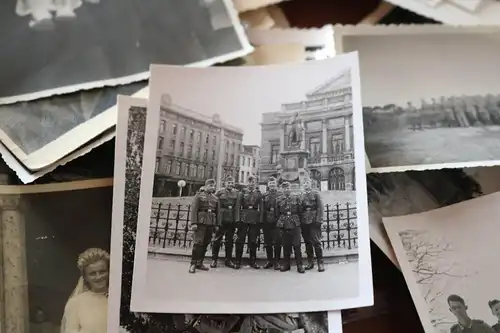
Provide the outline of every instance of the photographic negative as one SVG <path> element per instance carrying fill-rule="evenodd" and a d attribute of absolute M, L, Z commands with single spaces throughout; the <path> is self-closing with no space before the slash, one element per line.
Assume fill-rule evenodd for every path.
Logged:
<path fill-rule="evenodd" d="M 500 21 L 499 18 L 500 8 L 498 0 L 413 0 L 409 1 L 403 0 L 388 0 L 388 2 L 405 9 L 444 24 L 458 26 L 498 25 Z"/>
<path fill-rule="evenodd" d="M 319 313 L 244 315 L 163 314 L 157 313 L 145 313 L 131 312 L 129 308 L 134 258 L 140 187 L 147 113 L 146 108 L 147 101 L 142 99 L 120 97 L 117 130 L 115 176 L 112 240 L 112 257 L 110 298 L 108 320 L 108 333 L 143 331 L 157 331 L 203 333 L 207 332 L 222 333 L 236 332 L 247 333 L 259 332 L 263 330 L 270 329 L 280 332 L 287 332 L 302 329 L 307 333 L 342 332 L 342 326 L 340 312 L 332 312 L 327 315 L 325 312 Z"/>
<path fill-rule="evenodd" d="M 59 332 L 66 333 L 80 331 L 102 333 L 106 333 L 108 283 L 112 196 L 112 180 L 108 178 L 95 180 L 31 186 L 0 185 L 2 200 L 1 210 L 3 222 L 1 227 L 3 259 L 1 263 L 2 275 L 0 282 L 0 328 L 3 332 Z"/>
<path fill-rule="evenodd" d="M 357 57 L 355 53 L 329 60 L 274 66 L 195 69 L 183 67 L 152 65 L 143 173 L 141 180 L 141 196 L 131 306 L 132 310 L 150 312 L 253 313 L 270 313 L 319 311 L 355 307 L 373 302 L 368 247 L 365 167 L 362 140 L 362 118 L 359 112 Z M 164 285 L 165 278 L 173 283 Z"/>
<path fill-rule="evenodd" d="M 161 0 L 147 0 L 138 2 L 131 0 L 85 0 L 81 1 L 17 0 L 17 5 L 5 2 L 0 5 L 0 9 L 3 26 L 0 37 L 9 47 L 1 48 L 0 59 L 5 59 L 0 84 L 0 104 L 8 104 L 99 87 L 126 84 L 147 79 L 151 62 L 178 65 L 210 65 L 243 56 L 251 51 L 231 0 L 195 0 L 191 1 Z M 8 59 L 18 59 L 14 63 Z"/>
<path fill-rule="evenodd" d="M 499 213 L 498 204 L 500 193 L 495 193 L 424 213 L 398 217 L 384 218 L 384 223 L 424 328 L 426 332 L 459 332 L 467 330 L 471 332 L 497 332 L 499 319 L 497 315 L 499 302 L 497 301 L 495 271 L 491 263 L 495 262 L 498 253 L 496 237 L 499 225 L 494 217 Z"/>
<path fill-rule="evenodd" d="M 491 66 L 497 59 L 496 54 L 500 53 L 500 45 L 497 41 L 500 29 L 483 27 L 471 28 L 458 28 L 446 26 L 430 25 L 429 26 L 393 27 L 388 26 L 370 27 L 365 26 L 340 28 L 336 32 L 343 52 L 359 51 L 362 74 L 363 110 L 365 134 L 365 147 L 371 166 L 370 172 L 383 172 L 500 165 L 500 150 L 495 142 L 500 129 L 499 89 L 495 88 L 500 69 Z M 469 75 L 482 78 L 480 80 L 468 79 Z M 387 53 L 389 49 L 399 51 Z M 470 59 L 476 59 L 471 64 Z"/>

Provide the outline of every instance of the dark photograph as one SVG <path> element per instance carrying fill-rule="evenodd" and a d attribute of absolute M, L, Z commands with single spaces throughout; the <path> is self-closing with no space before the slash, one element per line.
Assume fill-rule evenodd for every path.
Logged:
<path fill-rule="evenodd" d="M 63 333 L 86 332 L 105 333 L 107 322 L 108 289 L 112 194 L 112 179 L 99 179 L 95 180 L 24 187 L 12 186 L 0 186 L 2 200 L 1 211 L 4 222 L 1 228 L 4 261 L 1 263 L 3 280 L 0 286 L 0 303 L 3 309 L 0 313 L 0 329 L 5 332 L 50 333 Z"/>
<path fill-rule="evenodd" d="M 181 65 L 202 63 L 207 65 L 241 56 L 250 51 L 236 12 L 232 7 L 232 0 L 191 0 L 187 1 L 167 0 L 5 0 L 0 5 L 0 40 L 4 41 L 0 54 L 0 63 L 4 64 L 0 81 L 0 104 L 7 104 L 98 87 L 130 83 L 148 78 L 150 63 Z"/>

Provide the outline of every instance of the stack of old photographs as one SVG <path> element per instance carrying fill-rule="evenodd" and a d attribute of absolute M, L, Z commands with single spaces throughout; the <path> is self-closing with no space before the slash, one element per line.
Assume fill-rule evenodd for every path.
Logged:
<path fill-rule="evenodd" d="M 500 53 L 500 27 L 455 27 L 432 25 L 417 26 L 377 26 L 335 27 L 336 53 L 359 51 L 360 59 L 365 148 L 368 162 L 368 190 L 371 239 L 403 273 L 423 326 L 426 333 L 445 332 L 499 332 L 500 295 L 491 276 L 496 273 L 491 265 L 497 250 L 494 239 L 497 227 L 496 214 L 498 209 L 500 185 L 500 153 L 497 134 L 500 130 L 500 89 L 497 78 L 500 72 L 494 64 Z"/>
<path fill-rule="evenodd" d="M 268 66 L 194 68 L 152 65 L 148 100 L 120 96 L 116 150 L 108 332 L 128 331 L 258 332 L 273 330 L 284 332 L 342 332 L 340 310 L 373 305 L 366 184 L 358 62 L 357 53 L 352 53 L 327 60 Z"/>
<path fill-rule="evenodd" d="M 117 113 L 115 105 L 117 94 L 147 96 L 146 88 L 150 63 L 199 66 L 208 66 L 247 55 L 252 49 L 245 36 L 244 30 L 231 0 L 195 0 L 191 1 L 157 0 L 136 1 L 132 0 L 87 0 L 81 1 L 20 0 L 2 2 L 0 6 L 1 20 L 0 38 L 3 42 L 0 59 L 3 66 L 0 81 L 0 152 L 2 157 L 24 183 L 29 183 L 57 167 L 87 152 L 114 137 Z"/>

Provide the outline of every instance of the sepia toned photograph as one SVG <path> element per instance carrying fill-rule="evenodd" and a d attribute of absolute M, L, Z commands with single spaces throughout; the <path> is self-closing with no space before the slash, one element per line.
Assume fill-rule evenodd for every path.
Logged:
<path fill-rule="evenodd" d="M 131 291 L 139 201 L 139 197 L 144 145 L 144 138 L 147 113 L 146 108 L 147 100 L 132 98 L 120 97 L 119 104 L 120 109 L 117 130 L 115 176 L 112 245 L 112 257 L 110 298 L 108 320 L 108 333 L 119 333 L 139 331 L 158 332 L 227 333 L 233 332 L 250 333 L 267 332 L 342 333 L 341 312 L 324 312 L 289 314 L 215 315 L 193 314 L 140 313 L 130 311 L 129 304 Z"/>
<path fill-rule="evenodd" d="M 373 27 L 347 28 L 343 37 L 341 28 L 339 38 L 343 52 L 359 51 L 360 59 L 364 125 L 365 131 L 365 147 L 372 172 L 384 172 L 498 165 L 500 161 L 500 149 L 496 143 L 497 136 L 500 131 L 500 90 L 495 88 L 500 70 L 493 66 L 500 51 L 500 45 L 497 41 L 500 31 L 492 27 L 458 28 L 434 25 L 421 27 Z M 386 53 L 386 49 L 397 49 L 402 51 Z M 481 79 L 463 80 L 464 74 L 468 77 Z M 384 80 L 383 90 L 379 82 L 382 76 Z M 468 59 L 475 59 L 472 65 Z"/>
<path fill-rule="evenodd" d="M 113 86 L 145 80 L 149 77 L 149 64 L 154 63 L 181 65 L 210 65 L 243 56 L 252 51 L 231 0 L 194 0 L 190 1 L 156 0 L 135 1 L 131 0 L 89 0 L 67 1 L 37 0 L 4 1 L 0 6 L 2 26 L 0 38 L 10 46 L 0 50 L 0 59 L 5 59 L 0 82 L 0 104 L 8 104 L 106 86 Z M 10 59 L 19 60 L 13 63 Z"/>
<path fill-rule="evenodd" d="M 499 227 L 497 221 L 491 218 L 499 213 L 498 207 L 499 193 L 494 193 L 446 207 L 423 213 L 383 219 L 387 231 L 426 333 L 471 332 L 483 332 L 494 333 L 498 331 L 500 319 L 498 316 L 500 303 L 496 285 L 495 270 L 491 264 L 496 261 L 498 251 L 496 237 Z"/>
<path fill-rule="evenodd" d="M 63 333 L 84 332 L 106 333 L 110 258 L 110 243 L 112 192 L 112 178 L 54 184 L 26 186 L 0 185 L 0 191 L 2 198 L 1 210 L 3 221 L 1 228 L 3 260 L 0 265 L 2 272 L 0 283 L 0 328 L 4 332 L 59 332 Z"/>
<path fill-rule="evenodd" d="M 500 190 L 500 184 L 496 180 L 500 174 L 500 167 L 480 167 L 476 168 L 431 170 L 368 174 L 367 180 L 369 208 L 370 238 L 394 264 L 398 266 L 396 258 L 382 222 L 383 217 L 399 216 L 423 212 L 457 203 Z"/>
<path fill-rule="evenodd" d="M 167 66 L 152 66 L 146 137 L 141 193 L 131 306 L 132 310 L 146 312 L 256 313 L 261 312 L 303 312 L 341 309 L 370 303 L 372 296 L 368 245 L 366 193 L 364 159 L 356 54 L 350 54 L 331 60 L 283 66 L 196 69 Z M 285 83 L 299 77 L 301 83 L 291 87 Z M 283 89 L 270 89 L 282 85 Z M 173 283 L 164 285 L 165 279 Z"/>

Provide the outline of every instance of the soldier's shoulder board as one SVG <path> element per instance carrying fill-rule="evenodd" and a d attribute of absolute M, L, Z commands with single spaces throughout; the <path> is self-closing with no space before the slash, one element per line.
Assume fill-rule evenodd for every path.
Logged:
<path fill-rule="evenodd" d="M 478 324 L 484 325 L 486 324 L 483 320 L 477 319 L 473 319 L 472 321 Z"/>

